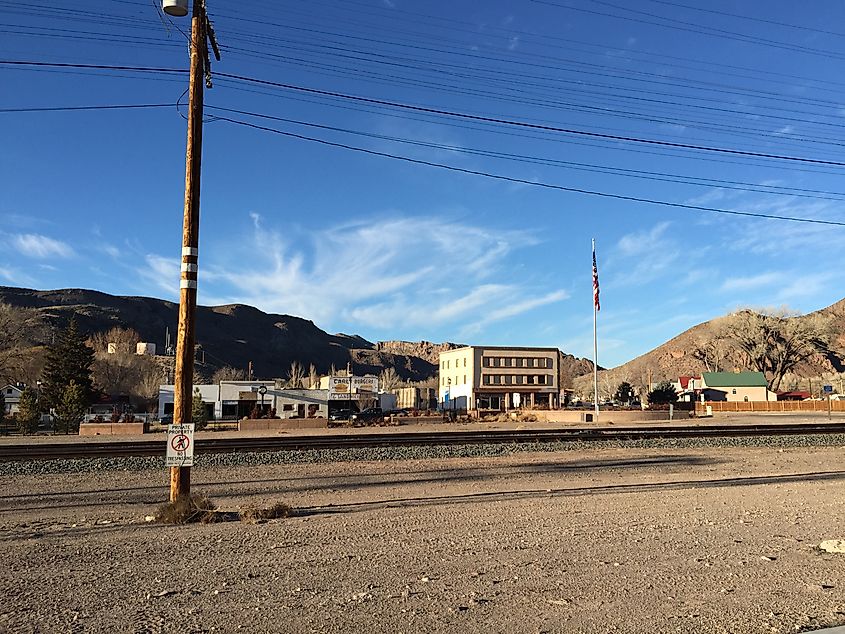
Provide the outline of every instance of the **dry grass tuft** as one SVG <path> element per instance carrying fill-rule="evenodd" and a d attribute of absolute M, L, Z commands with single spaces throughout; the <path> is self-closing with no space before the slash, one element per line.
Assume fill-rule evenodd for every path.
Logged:
<path fill-rule="evenodd" d="M 206 523 L 216 522 L 222 520 L 214 504 L 207 496 L 200 494 L 193 494 L 189 497 L 184 495 L 174 502 L 169 502 L 160 506 L 157 511 L 155 516 L 158 523 L 179 525 L 199 522 Z"/>
<path fill-rule="evenodd" d="M 269 507 L 263 508 L 246 508 L 240 512 L 240 520 L 247 522 L 255 522 L 265 520 L 284 518 L 290 516 L 293 510 L 289 505 L 279 502 Z"/>

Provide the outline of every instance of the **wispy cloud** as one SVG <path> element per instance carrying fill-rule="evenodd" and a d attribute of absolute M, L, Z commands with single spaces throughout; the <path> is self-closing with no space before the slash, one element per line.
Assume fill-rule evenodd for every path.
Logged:
<path fill-rule="evenodd" d="M 723 282 L 720 287 L 721 290 L 726 292 L 745 291 L 749 291 L 772 286 L 782 283 L 787 277 L 786 272 L 768 272 L 751 276 L 727 278 Z"/>
<path fill-rule="evenodd" d="M 180 264 L 178 260 L 174 258 L 167 258 L 153 254 L 147 254 L 144 259 L 144 265 L 138 269 L 138 273 L 143 280 L 154 287 L 159 292 L 164 291 L 168 297 L 172 297 L 178 294 L 179 290 L 180 270 Z"/>
<path fill-rule="evenodd" d="M 48 258 L 52 257 L 67 258 L 72 257 L 74 253 L 73 249 L 67 244 L 61 241 L 39 234 L 13 234 L 11 238 L 12 245 L 18 252 L 27 257 L 38 258 Z"/>
<path fill-rule="evenodd" d="M 200 267 L 199 279 L 204 301 L 212 303 L 247 303 L 271 312 L 290 313 L 315 320 L 326 327 L 361 324 L 374 328 L 404 327 L 422 329 L 438 326 L 464 328 L 468 324 L 484 324 L 507 319 L 569 296 L 563 289 L 539 292 L 543 284 L 513 267 L 514 252 L 539 243 L 536 236 L 521 230 L 495 230 L 441 217 L 400 218 L 370 218 L 324 228 L 319 234 L 283 233 L 269 227 L 261 216 L 252 213 L 249 256 L 234 252 L 230 260 L 219 259 Z M 149 255 L 143 273 L 151 282 L 174 289 L 178 278 L 178 263 Z"/>
<path fill-rule="evenodd" d="M 507 48 L 510 51 L 516 50 L 518 48 L 520 41 L 519 34 L 514 36 L 510 37 L 508 41 Z"/>

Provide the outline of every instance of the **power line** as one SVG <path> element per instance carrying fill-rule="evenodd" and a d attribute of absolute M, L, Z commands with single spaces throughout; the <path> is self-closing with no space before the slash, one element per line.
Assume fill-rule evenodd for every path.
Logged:
<path fill-rule="evenodd" d="M 634 143 L 760 158 L 841 167 L 845 167 L 845 162 L 775 154 L 681 143 L 604 133 L 532 123 L 516 120 L 485 116 L 427 107 L 300 86 L 223 72 L 215 75 L 243 82 L 332 97 L 364 103 L 375 104 L 400 109 L 456 118 L 543 131 Z M 187 70 L 170 68 L 45 62 L 13 60 L 0 60 L 0 65 L 18 65 L 40 67 L 79 68 L 88 69 L 172 73 L 185 73 Z"/>
<path fill-rule="evenodd" d="M 845 37 L 845 33 L 831 31 L 800 25 L 776 21 L 763 18 L 732 13 L 722 11 L 663 0 L 651 0 L 649 1 L 664 5 L 677 7 L 724 16 L 784 27 L 813 32 L 841 37 Z"/>
<path fill-rule="evenodd" d="M 103 105 L 77 106 L 41 107 L 5 108 L 0 108 L 0 113 L 17 113 L 40 112 L 57 112 L 80 111 L 103 110 L 134 109 L 161 108 L 165 107 L 172 108 L 174 103 L 161 103 L 159 104 L 125 104 Z"/>
<path fill-rule="evenodd" d="M 665 21 L 665 23 L 639 18 L 592 10 L 558 3 L 547 0 L 531 0 L 532 2 L 569 10 L 655 26 L 746 43 L 762 45 L 780 49 L 837 59 L 845 59 L 843 55 L 837 52 L 811 48 L 750 36 L 740 33 L 670 18 L 644 11 L 632 9 L 601 0 L 592 0 L 594 3 L 624 11 Z M 700 29 L 708 29 L 711 33 Z"/>
<path fill-rule="evenodd" d="M 684 209 L 764 219 L 780 220 L 814 224 L 845 227 L 845 222 L 838 221 L 731 210 L 652 199 L 564 186 L 475 170 L 373 150 L 285 131 L 227 117 L 219 116 L 218 120 L 284 136 L 381 157 L 404 161 L 410 163 L 429 166 L 456 172 L 543 188 L 627 201 Z"/>
<path fill-rule="evenodd" d="M 765 153 L 680 143 L 609 134 L 531 123 L 520 121 L 484 116 L 426 107 L 323 90 L 243 76 L 229 73 L 216 73 L 220 77 L 225 77 L 249 83 L 272 86 L 289 90 L 334 97 L 366 103 L 376 104 L 396 108 L 458 118 L 545 131 L 636 143 L 745 156 L 845 167 L 845 162 Z"/>
<path fill-rule="evenodd" d="M 845 192 L 835 192 L 776 186 L 675 174 L 622 168 L 519 154 L 445 144 L 367 132 L 334 126 L 206 104 L 207 109 L 237 114 L 308 127 L 377 139 L 473 155 L 558 167 L 636 178 L 706 187 L 716 187 L 740 191 L 838 201 L 845 200 Z M 771 191 L 780 189 L 789 191 Z"/>

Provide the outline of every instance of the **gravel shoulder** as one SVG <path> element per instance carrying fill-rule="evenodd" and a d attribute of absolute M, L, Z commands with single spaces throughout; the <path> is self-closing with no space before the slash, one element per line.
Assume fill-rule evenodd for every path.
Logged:
<path fill-rule="evenodd" d="M 842 447 L 601 448 L 553 452 L 521 452 L 501 456 L 195 467 L 194 490 L 208 494 L 221 508 L 234 509 L 285 501 L 298 509 L 295 517 L 256 524 L 233 523 L 171 527 L 143 521 L 167 495 L 168 474 L 163 468 L 35 475 L 18 472 L 0 477 L 0 631 L 21 632 L 454 632 L 793 632 L 845 623 L 845 556 L 818 552 L 819 541 L 845 537 Z"/>

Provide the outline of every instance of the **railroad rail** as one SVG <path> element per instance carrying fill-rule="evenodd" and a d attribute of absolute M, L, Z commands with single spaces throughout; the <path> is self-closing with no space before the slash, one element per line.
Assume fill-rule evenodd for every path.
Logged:
<path fill-rule="evenodd" d="M 390 447 L 415 446 L 438 446 L 484 444 L 546 443 L 582 441 L 594 442 L 628 440 L 762 436 L 845 434 L 845 423 L 803 423 L 799 424 L 776 424 L 629 427 L 599 428 L 595 427 L 556 429 L 422 432 L 376 432 L 352 434 L 336 434 L 235 438 L 197 438 L 195 444 L 195 453 L 208 454 Z M 0 462 L 16 461 L 110 457 L 163 456 L 165 452 L 165 439 L 122 441 L 70 442 L 43 442 L 0 445 Z"/>

